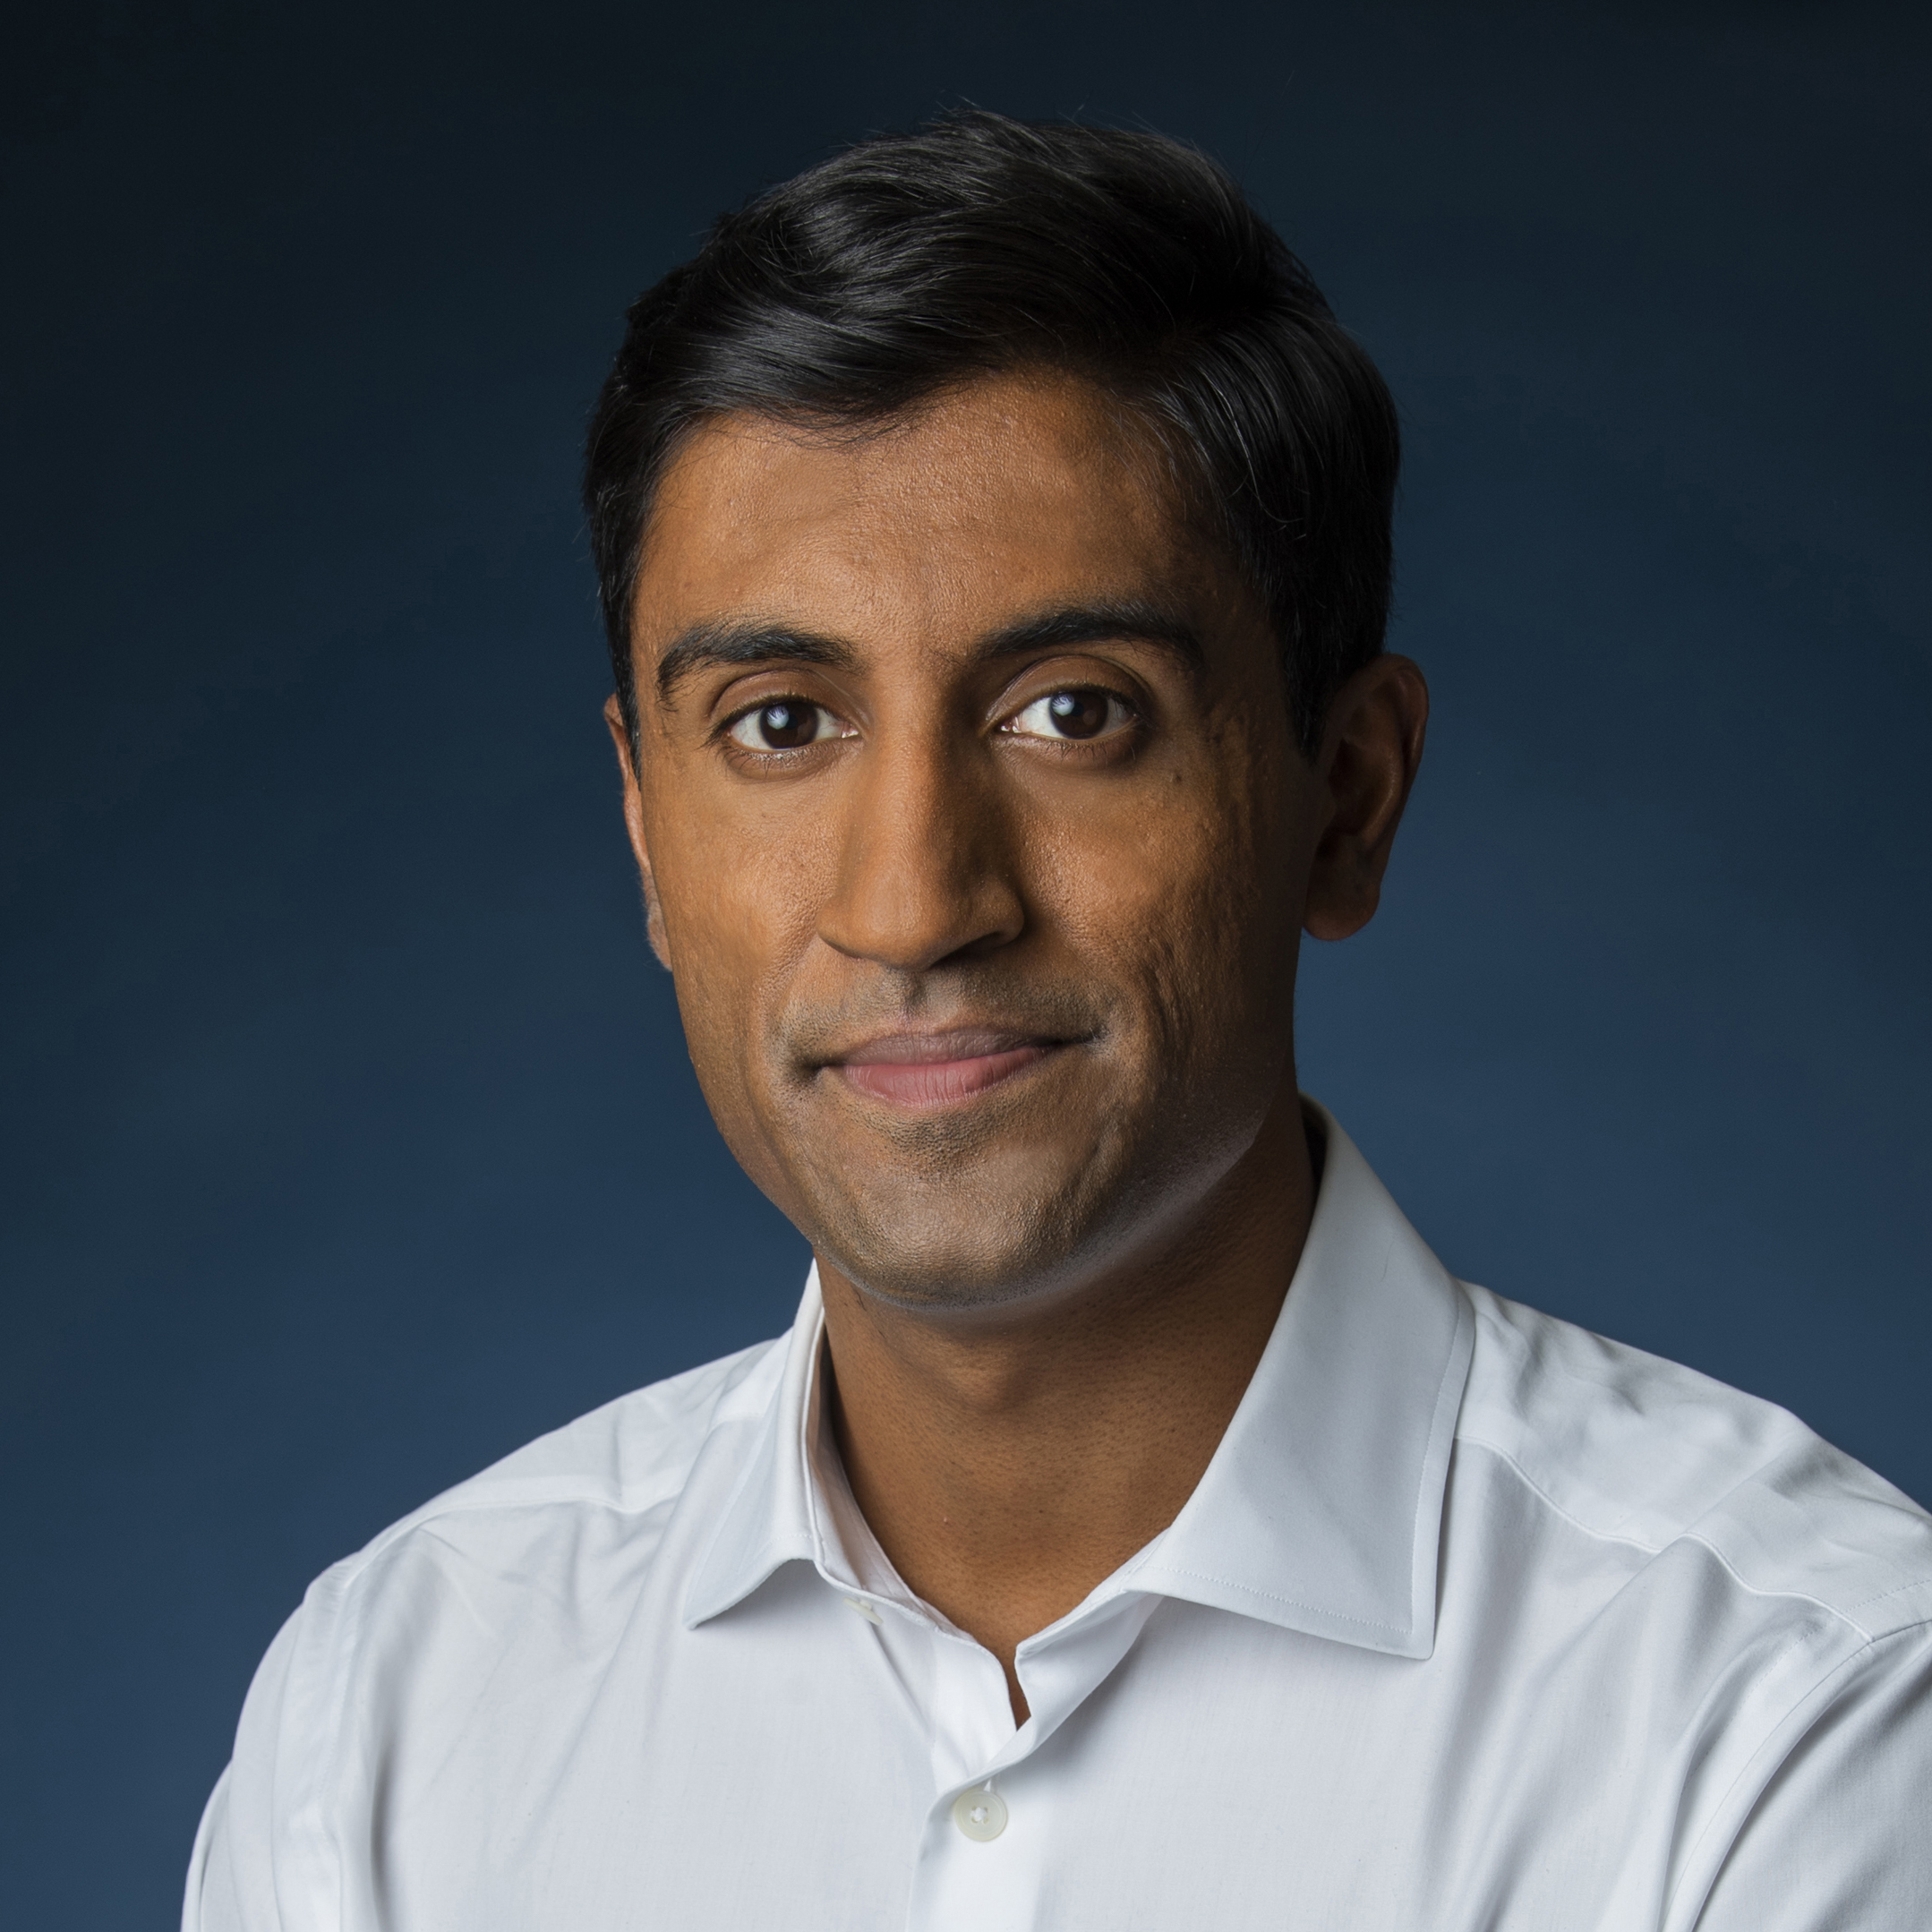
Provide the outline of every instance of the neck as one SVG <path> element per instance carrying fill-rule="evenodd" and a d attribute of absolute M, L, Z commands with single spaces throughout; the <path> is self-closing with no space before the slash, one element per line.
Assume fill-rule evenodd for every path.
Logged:
<path fill-rule="evenodd" d="M 1017 1721 L 1027 1714 L 1013 1663 L 1018 1643 L 1062 1617 L 1175 1519 L 1214 1454 L 1269 1337 L 1306 1235 L 1316 1186 L 1306 1134 L 1291 1082 L 1253 1145 L 1177 1232 L 1080 1292 L 1036 1309 L 1022 1299 L 970 1321 L 912 1312 L 867 1296 L 820 1256 L 835 1436 L 856 1500 L 882 1547 L 909 1586 L 1003 1661 Z"/>

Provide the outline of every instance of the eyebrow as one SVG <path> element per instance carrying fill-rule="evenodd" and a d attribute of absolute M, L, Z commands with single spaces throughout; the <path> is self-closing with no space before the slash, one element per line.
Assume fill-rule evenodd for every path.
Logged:
<path fill-rule="evenodd" d="M 1175 612 L 1143 600 L 1127 599 L 1062 606 L 1021 618 L 978 639 L 975 656 L 1002 658 L 1113 640 L 1153 644 L 1171 654 L 1192 676 L 1205 669 L 1206 653 L 1197 630 Z M 846 640 L 789 625 L 749 620 L 711 619 L 690 625 L 671 642 L 658 662 L 654 677 L 661 702 L 671 706 L 679 685 L 699 670 L 788 663 L 844 670 L 857 665 L 860 653 Z"/>
<path fill-rule="evenodd" d="M 778 623 L 720 619 L 702 620 L 686 628 L 666 649 L 656 666 L 655 680 L 661 702 L 671 705 L 678 684 L 701 669 L 786 662 L 846 670 L 858 661 L 853 646 L 837 638 Z"/>
<path fill-rule="evenodd" d="M 1017 620 L 981 639 L 978 652 L 987 657 L 1014 655 L 1113 640 L 1152 644 L 1172 654 L 1192 675 L 1205 669 L 1206 653 L 1197 630 L 1175 612 L 1142 599 L 1124 599 L 1064 606 Z"/>

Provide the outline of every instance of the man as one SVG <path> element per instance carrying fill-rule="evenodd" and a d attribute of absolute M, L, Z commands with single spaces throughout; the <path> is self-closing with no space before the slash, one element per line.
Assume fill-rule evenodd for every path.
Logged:
<path fill-rule="evenodd" d="M 618 684 L 609 712 L 654 953 L 671 974 L 703 1090 L 734 1154 L 812 1243 L 816 1262 L 790 1336 L 620 1400 L 434 1501 L 319 1580 L 262 1664 L 196 1850 L 184 1922 L 205 1932 L 669 1928 L 1341 1928 L 1353 1932 L 1817 1932 L 1932 1926 L 1932 1525 L 1911 1502 L 1769 1406 L 1449 1278 L 1329 1116 L 1296 1094 L 1291 1000 L 1300 933 L 1337 941 L 1369 920 L 1422 748 L 1427 693 L 1415 666 L 1382 652 L 1398 431 L 1387 391 L 1301 269 L 1211 163 L 1161 139 L 970 115 L 849 152 L 751 204 L 637 304 L 592 430 L 586 493 Z"/>

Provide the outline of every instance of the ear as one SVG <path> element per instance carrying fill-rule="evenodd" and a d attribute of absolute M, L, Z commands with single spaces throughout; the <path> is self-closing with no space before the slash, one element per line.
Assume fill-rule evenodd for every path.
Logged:
<path fill-rule="evenodd" d="M 618 698 L 614 693 L 607 700 L 603 712 L 617 753 L 623 791 L 623 811 L 629 842 L 638 868 L 646 918 L 646 934 L 652 951 L 667 971 L 673 970 L 661 906 L 645 840 L 640 785 L 631 742 Z"/>
<path fill-rule="evenodd" d="M 1304 917 L 1304 930 L 1317 939 L 1339 940 L 1361 929 L 1374 914 L 1397 829 L 1421 762 L 1429 706 L 1428 690 L 1421 670 L 1406 657 L 1384 654 L 1346 681 L 1331 703 L 1316 776 L 1317 809 L 1327 807 L 1312 863 Z"/>

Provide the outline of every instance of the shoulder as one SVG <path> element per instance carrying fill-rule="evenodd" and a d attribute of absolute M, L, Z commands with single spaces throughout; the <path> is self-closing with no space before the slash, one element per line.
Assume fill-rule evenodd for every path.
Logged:
<path fill-rule="evenodd" d="M 537 1440 L 423 1504 L 315 1578 L 292 1623 L 286 1667 L 294 1683 L 321 1684 L 410 1656 L 460 1658 L 475 1646 L 534 1637 L 568 1624 L 582 1637 L 621 1620 L 627 1600 L 660 1566 L 667 1526 L 732 1482 L 748 1437 L 760 1426 L 783 1365 L 784 1343 L 768 1342 L 632 1392 Z"/>
<path fill-rule="evenodd" d="M 783 1340 L 765 1344 L 633 1392 L 532 1443 L 424 1504 L 319 1577 L 264 1658 L 245 1700 L 230 1767 L 209 1806 L 191 1875 L 186 1924 L 338 1924 L 345 1868 L 332 1820 L 369 1803 L 367 1766 L 391 1762 L 402 1739 L 429 1740 L 448 1750 L 462 1737 L 533 1730 L 548 1708 L 562 1722 L 594 1696 L 598 1675 L 640 1596 L 676 1594 L 665 1541 L 680 1517 L 697 1518 L 733 1481 L 772 1402 L 786 1358 Z"/>
<path fill-rule="evenodd" d="M 1477 1335 L 1458 1433 L 1458 1449 L 1481 1451 L 1504 1464 L 1541 1502 L 1588 1537 L 1641 1559 L 1694 1544 L 1711 1554 L 1740 1591 L 1826 1612 L 1868 1643 L 1932 1620 L 1932 1517 L 1902 1492 L 1826 1442 L 1789 1412 L 1688 1369 L 1465 1284 Z"/>
<path fill-rule="evenodd" d="M 1912 1500 L 1781 1409 L 1688 1369 L 1466 1286 L 1475 1335 L 1451 1464 L 1440 1633 L 1457 1684 L 1505 1680 L 1511 1667 L 1534 1694 L 1513 1708 L 1536 1774 L 1523 1801 L 1542 1812 L 1544 1780 L 1577 1775 L 1592 1832 L 1621 1835 L 1630 1897 L 1670 1900 L 1660 1919 L 1646 1902 L 1642 1922 L 1717 1928 L 1917 1925 L 1926 1872 L 1901 1794 L 1926 1790 L 1932 1773 L 1932 1519 Z"/>
<path fill-rule="evenodd" d="M 379 1536 L 354 1561 L 364 1560 L 423 1525 L 474 1512 L 577 1503 L 630 1514 L 649 1509 L 679 1492 L 714 1428 L 762 1414 L 782 1359 L 783 1339 L 763 1343 L 631 1392 L 519 1449 L 499 1462 L 432 1500 Z"/>
<path fill-rule="evenodd" d="M 422 1505 L 326 1572 L 315 1586 L 350 1589 L 426 1540 L 442 1546 L 543 1534 L 571 1517 L 595 1517 L 632 1523 L 659 1516 L 681 1495 L 712 1439 L 739 1423 L 753 1426 L 765 1411 L 782 1363 L 782 1338 L 768 1341 L 633 1391 L 536 1440 Z"/>

